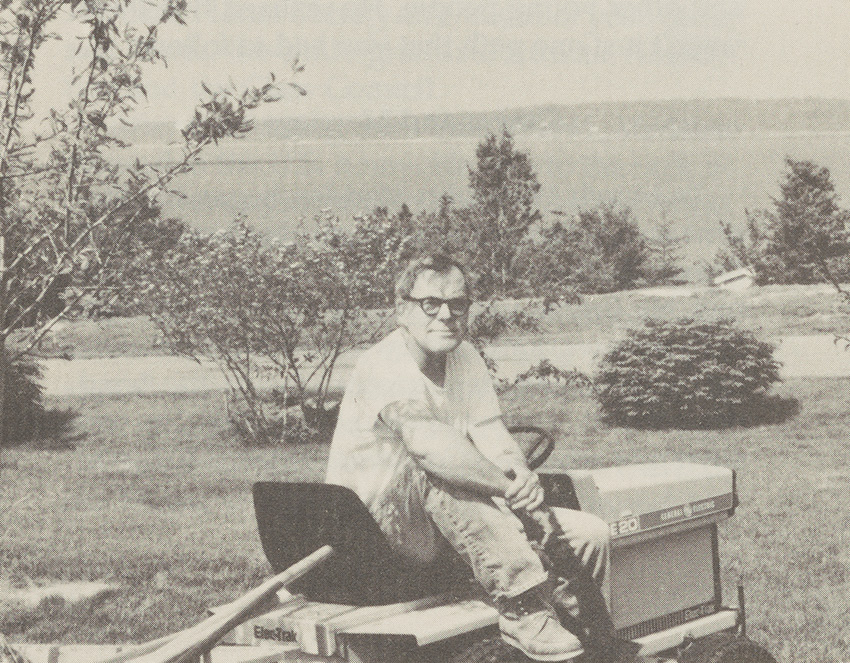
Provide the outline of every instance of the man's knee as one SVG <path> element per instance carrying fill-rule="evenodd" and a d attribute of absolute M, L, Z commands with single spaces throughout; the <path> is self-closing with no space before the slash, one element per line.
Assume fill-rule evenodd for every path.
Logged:
<path fill-rule="evenodd" d="M 610 531 L 607 523 L 596 515 L 585 512 L 553 507 L 552 511 L 562 529 L 562 540 L 566 541 L 571 548 L 578 561 L 591 572 L 594 578 L 601 582 L 606 572 L 610 551 Z"/>
<path fill-rule="evenodd" d="M 551 509 L 565 535 L 569 538 L 583 538 L 589 543 L 603 547 L 607 547 L 610 542 L 610 532 L 608 524 L 602 519 L 594 514 L 587 512 L 557 507 L 552 507 Z"/>
<path fill-rule="evenodd" d="M 451 546 L 465 558 L 472 568 L 478 581 L 493 596 L 512 596 L 517 595 L 546 580 L 546 573 L 540 560 L 526 537 L 516 516 L 511 512 L 502 510 L 491 500 L 434 481 L 427 495 L 425 506 L 433 522 Z"/>
<path fill-rule="evenodd" d="M 609 525 L 602 519 L 592 514 L 584 514 L 589 516 L 586 520 L 584 527 L 585 537 L 590 545 L 595 548 L 601 550 L 610 548 L 610 532 Z"/>

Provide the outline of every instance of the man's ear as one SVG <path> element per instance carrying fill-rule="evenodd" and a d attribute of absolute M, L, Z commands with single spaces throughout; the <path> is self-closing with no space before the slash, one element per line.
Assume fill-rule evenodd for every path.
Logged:
<path fill-rule="evenodd" d="M 403 319 L 408 309 L 406 305 L 410 303 L 403 300 L 399 300 L 395 302 L 394 312 L 397 322 L 400 326 L 404 326 Z"/>

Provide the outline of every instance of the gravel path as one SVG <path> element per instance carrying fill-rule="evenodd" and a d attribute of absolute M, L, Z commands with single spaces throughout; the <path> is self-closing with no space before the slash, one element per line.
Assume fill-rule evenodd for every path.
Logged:
<path fill-rule="evenodd" d="M 182 357 L 128 357 L 124 358 L 74 360 L 49 359 L 42 362 L 45 369 L 43 383 L 47 395 L 166 392 L 170 393 L 193 392 L 227 389 L 227 383 L 213 363 L 198 363 Z M 825 377 L 850 376 L 850 351 L 835 343 L 832 336 L 788 336 L 778 341 L 776 356 L 783 364 L 782 377 Z M 491 348 L 490 353 L 498 363 L 500 376 L 510 378 L 546 357 L 561 369 L 575 369 L 592 374 L 605 347 L 600 344 L 573 345 L 508 346 Z M 342 390 L 347 380 L 357 355 L 352 354 L 341 359 L 333 380 L 334 386 Z"/>

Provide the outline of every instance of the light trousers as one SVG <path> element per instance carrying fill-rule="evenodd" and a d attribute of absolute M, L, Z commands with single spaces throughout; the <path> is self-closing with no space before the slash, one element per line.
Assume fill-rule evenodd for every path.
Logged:
<path fill-rule="evenodd" d="M 507 508 L 498 506 L 493 499 L 448 484 L 424 472 L 409 458 L 373 509 L 373 515 L 393 548 L 414 562 L 425 564 L 433 562 L 449 544 L 463 557 L 470 567 L 476 580 L 494 599 L 514 597 L 550 580 L 550 571 L 575 585 L 583 575 L 599 588 L 603 585 L 609 561 L 609 529 L 605 522 L 593 514 L 558 507 L 551 510 L 561 530 L 544 553 L 528 537 L 519 519 Z M 565 587 L 562 581 L 559 586 L 564 594 Z"/>

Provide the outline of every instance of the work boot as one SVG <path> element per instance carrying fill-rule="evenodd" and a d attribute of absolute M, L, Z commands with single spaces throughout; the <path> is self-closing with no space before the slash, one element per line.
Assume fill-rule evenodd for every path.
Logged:
<path fill-rule="evenodd" d="M 553 608 L 543 597 L 541 587 L 536 587 L 514 598 L 500 599 L 498 603 L 500 632 L 503 640 L 518 649 L 529 658 L 538 661 L 564 661 L 569 660 L 581 654 L 583 650 L 580 639 L 561 625 Z"/>

